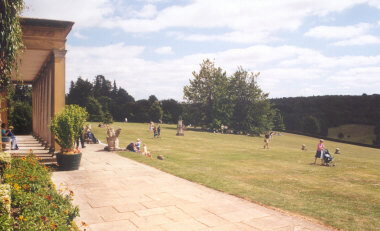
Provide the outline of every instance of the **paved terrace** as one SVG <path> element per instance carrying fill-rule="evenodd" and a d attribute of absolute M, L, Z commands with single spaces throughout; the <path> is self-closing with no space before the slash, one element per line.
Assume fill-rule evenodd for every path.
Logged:
<path fill-rule="evenodd" d="M 163 172 L 151 167 L 120 156 L 118 154 L 103 151 L 104 146 L 97 144 L 92 144 L 83 149 L 83 155 L 80 169 L 78 171 L 54 172 L 52 176 L 53 181 L 58 187 L 62 184 L 75 192 L 74 204 L 79 205 L 81 217 L 76 220 L 79 227 L 84 220 L 88 225 L 85 230 L 95 231 L 142 230 L 152 231 L 157 230 L 177 231 L 196 230 L 222 231 L 231 230 L 276 230 L 280 231 L 287 230 L 311 230 L 315 231 L 322 230 L 332 230 L 325 227 L 297 217 L 276 211 L 218 191 L 202 186 Z"/>

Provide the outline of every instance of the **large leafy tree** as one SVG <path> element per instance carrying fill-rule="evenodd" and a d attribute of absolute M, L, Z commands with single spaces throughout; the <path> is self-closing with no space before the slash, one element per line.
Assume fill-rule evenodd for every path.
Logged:
<path fill-rule="evenodd" d="M 194 78 L 190 80 L 190 84 L 184 87 L 184 99 L 193 104 L 198 104 L 201 108 L 201 124 L 214 127 L 219 125 L 227 120 L 228 116 L 228 109 L 227 95 L 228 83 L 228 79 L 225 72 L 219 67 L 217 68 L 213 62 L 206 58 L 200 66 L 200 71 L 192 73 Z"/>
<path fill-rule="evenodd" d="M 273 128 L 273 119 L 275 114 L 268 98 L 268 94 L 263 92 L 256 82 L 259 73 L 255 74 L 247 71 L 240 66 L 232 76 L 228 77 L 224 71 L 220 67 L 216 68 L 213 62 L 206 60 L 201 64 L 200 72 L 193 72 L 194 78 L 190 80 L 190 84 L 184 87 L 184 97 L 189 104 L 198 106 L 200 110 L 201 125 L 204 125 L 210 128 L 219 128 L 221 124 L 227 125 L 234 130 L 252 134 L 261 134 Z M 191 106 L 185 110 L 187 117 L 192 115 Z"/>

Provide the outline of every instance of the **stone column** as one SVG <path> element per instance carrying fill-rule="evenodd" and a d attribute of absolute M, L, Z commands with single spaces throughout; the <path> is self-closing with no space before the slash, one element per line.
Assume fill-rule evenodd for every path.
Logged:
<path fill-rule="evenodd" d="M 64 109 L 65 103 L 65 58 L 66 50 L 53 50 L 53 82 L 52 87 L 53 97 L 53 110 L 52 114 L 55 115 L 62 111 Z M 60 147 L 56 142 L 54 146 L 55 150 L 59 150 L 61 148 Z"/>

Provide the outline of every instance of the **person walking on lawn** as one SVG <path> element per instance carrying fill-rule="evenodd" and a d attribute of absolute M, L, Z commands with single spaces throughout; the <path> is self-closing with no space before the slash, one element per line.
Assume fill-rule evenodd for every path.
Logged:
<path fill-rule="evenodd" d="M 317 146 L 317 151 L 316 151 L 314 164 L 316 164 L 317 158 L 320 158 L 321 160 L 321 164 L 322 166 L 324 162 L 323 159 L 323 153 L 324 149 L 327 149 L 327 147 L 325 147 L 323 142 L 325 141 L 322 139 L 320 139 L 320 141 Z"/>

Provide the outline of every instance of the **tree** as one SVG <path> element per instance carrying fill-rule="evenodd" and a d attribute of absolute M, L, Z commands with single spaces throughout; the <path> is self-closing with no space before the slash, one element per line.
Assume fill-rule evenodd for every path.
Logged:
<path fill-rule="evenodd" d="M 224 97 L 225 92 L 228 86 L 226 74 L 220 67 L 216 68 L 214 63 L 207 59 L 200 65 L 200 70 L 198 73 L 194 71 L 193 74 L 194 79 L 190 79 L 190 84 L 184 87 L 184 99 L 189 103 L 194 104 L 198 104 L 201 108 L 201 123 L 206 126 L 217 127 L 221 123 L 225 122 L 228 115 L 225 115 L 226 111 L 224 111 L 227 102 Z"/>
<path fill-rule="evenodd" d="M 205 125 L 209 128 L 220 128 L 221 124 L 226 125 L 235 130 L 257 135 L 265 132 L 273 128 L 273 119 L 275 114 L 268 99 L 268 94 L 263 92 L 257 84 L 256 79 L 259 74 L 250 73 L 241 67 L 229 78 L 221 68 L 216 68 L 213 62 L 209 60 L 205 60 L 201 65 L 200 73 L 193 72 L 194 79 L 190 80 L 190 85 L 184 87 L 184 97 L 189 104 L 198 105 L 200 114 L 199 115 L 201 125 Z M 191 112 L 186 111 L 186 117 L 191 116 Z"/>
<path fill-rule="evenodd" d="M 88 120 L 94 122 L 102 122 L 105 120 L 105 116 L 100 103 L 93 97 L 88 97 L 86 103 L 86 109 L 89 114 L 89 116 Z"/>
<path fill-rule="evenodd" d="M 14 85 L 10 84 L 7 88 L 8 89 L 7 94 L 8 115 L 8 119 L 9 125 L 13 125 L 15 134 L 29 134 L 32 130 L 32 90 L 31 86 L 18 84 Z"/>
<path fill-rule="evenodd" d="M 19 20 L 19 16 L 22 11 L 24 4 L 23 0 L 1 0 L 0 15 L 1 20 L 0 43 L 0 87 L 4 87 L 8 85 L 11 77 L 15 70 L 17 71 L 17 64 L 16 62 L 18 55 L 19 50 L 23 48 L 22 35 L 21 27 Z"/>
<path fill-rule="evenodd" d="M 256 80 L 260 73 L 250 73 L 239 66 L 238 69 L 233 75 L 230 80 L 230 89 L 232 89 L 232 94 L 233 110 L 231 122 L 231 128 L 235 130 L 257 135 L 264 133 L 273 128 L 273 122 L 272 122 L 274 115 L 270 102 L 268 99 L 268 94 L 263 92 L 257 84 Z"/>
<path fill-rule="evenodd" d="M 154 95 L 150 95 L 148 99 L 148 100 L 150 103 L 151 104 L 152 104 L 157 101 L 158 101 L 157 97 Z"/>
<path fill-rule="evenodd" d="M 167 100 L 163 100 L 160 102 L 163 112 L 163 121 L 166 123 L 177 123 L 179 116 L 181 116 L 183 111 L 183 108 L 181 104 L 180 103 L 173 99 L 169 99 Z"/>
<path fill-rule="evenodd" d="M 274 109 L 275 113 L 275 115 L 273 121 L 274 125 L 274 129 L 277 131 L 284 131 L 285 129 L 285 125 L 283 121 L 283 117 L 281 113 L 278 109 Z"/>
<path fill-rule="evenodd" d="M 95 98 L 102 96 L 110 96 L 112 91 L 112 85 L 110 81 L 105 79 L 106 78 L 102 75 L 98 75 L 95 77 L 94 86 L 94 94 Z"/>
<path fill-rule="evenodd" d="M 151 118 L 150 119 L 149 110 L 151 105 L 149 101 L 145 99 L 141 100 L 136 101 L 135 107 L 135 111 L 134 116 L 132 120 L 138 122 L 149 122 Z"/>
<path fill-rule="evenodd" d="M 380 145 L 380 123 L 378 124 L 377 125 L 374 130 L 374 132 L 376 136 L 375 140 L 373 140 L 373 143 L 376 145 Z"/>
<path fill-rule="evenodd" d="M 320 134 L 320 124 L 317 118 L 313 116 L 308 116 L 304 118 L 303 123 L 303 131 L 310 134 Z"/>
<path fill-rule="evenodd" d="M 14 133 L 17 134 L 27 134 L 32 131 L 32 106 L 27 102 L 23 102 L 15 101 L 9 111 L 9 115 L 8 119 L 10 125 L 14 126 Z"/>
<path fill-rule="evenodd" d="M 93 86 L 91 82 L 86 79 L 87 80 L 83 80 L 80 76 L 75 83 L 72 81 L 70 86 L 69 93 L 67 96 L 67 104 L 75 104 L 84 107 L 86 102 L 86 99 L 93 96 Z"/>
<path fill-rule="evenodd" d="M 150 106 L 149 111 L 149 116 L 151 121 L 158 122 L 161 118 L 162 120 L 163 112 L 163 111 L 158 101 L 154 101 L 152 105 Z"/>

